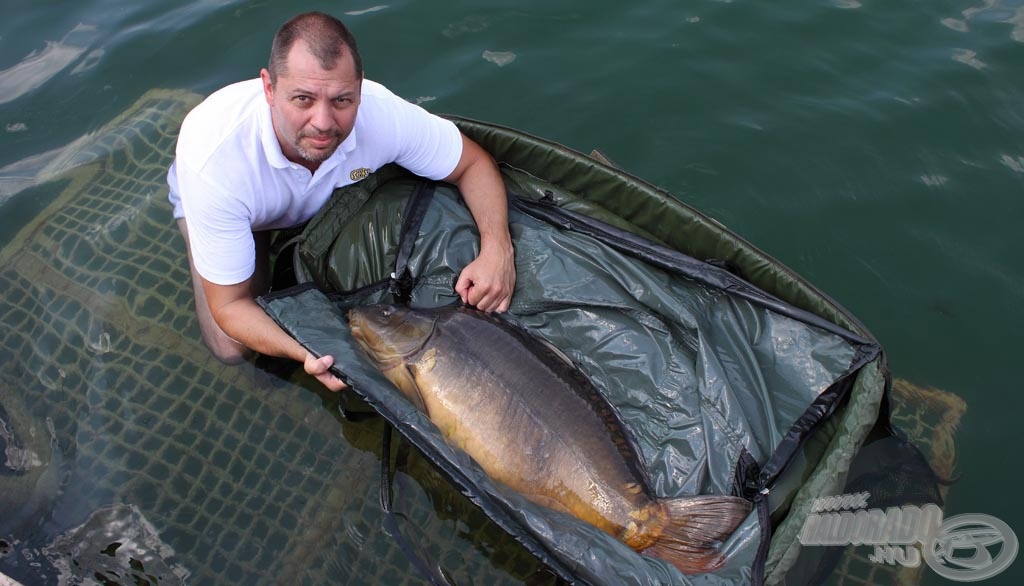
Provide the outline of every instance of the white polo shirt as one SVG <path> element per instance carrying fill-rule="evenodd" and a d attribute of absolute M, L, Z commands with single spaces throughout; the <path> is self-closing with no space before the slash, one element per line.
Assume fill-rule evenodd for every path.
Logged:
<path fill-rule="evenodd" d="M 226 286 L 247 280 L 254 272 L 256 264 L 253 231 L 292 227 L 308 220 L 321 208 L 336 188 L 354 183 L 392 161 L 423 177 L 438 180 L 452 174 L 462 154 L 462 136 L 454 124 L 396 96 L 380 84 L 365 79 L 362 84 L 361 99 L 353 131 L 315 173 L 285 158 L 275 134 L 260 78 L 232 84 L 212 94 L 186 116 L 178 138 L 176 156 L 167 175 L 175 218 L 187 218 L 190 246 L 197 272 L 209 281 Z"/>

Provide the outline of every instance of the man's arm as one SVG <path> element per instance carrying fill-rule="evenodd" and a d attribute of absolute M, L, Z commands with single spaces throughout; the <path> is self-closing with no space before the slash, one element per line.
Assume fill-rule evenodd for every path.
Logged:
<path fill-rule="evenodd" d="M 513 248 L 509 231 L 507 195 L 500 173 L 492 157 L 481 147 L 463 135 L 463 146 L 461 158 L 455 169 L 445 180 L 458 186 L 463 198 L 471 212 L 480 234 L 480 252 L 477 258 L 463 269 L 458 278 L 455 289 L 464 302 L 485 311 L 507 312 L 514 289 L 516 277 Z"/>
<path fill-rule="evenodd" d="M 260 307 L 252 298 L 251 278 L 236 285 L 218 285 L 203 278 L 202 282 L 211 314 L 217 324 L 227 335 L 248 348 L 266 355 L 290 358 L 303 363 L 305 371 L 333 391 L 342 390 L 347 386 L 328 370 L 334 361 L 331 356 L 316 358 L 285 332 Z"/>

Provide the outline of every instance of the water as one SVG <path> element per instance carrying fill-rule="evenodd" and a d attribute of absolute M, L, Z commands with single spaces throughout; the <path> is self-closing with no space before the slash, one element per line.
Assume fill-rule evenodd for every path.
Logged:
<path fill-rule="evenodd" d="M 302 8 L 330 10 L 348 22 L 360 41 L 368 76 L 434 111 L 453 113 L 516 127 L 588 152 L 597 147 L 618 164 L 703 210 L 809 279 L 860 318 L 883 344 L 894 376 L 957 394 L 968 404 L 957 435 L 958 479 L 951 489 L 946 514 L 981 513 L 997 516 L 1024 537 L 1014 446 L 1023 445 L 1018 414 L 1024 402 L 1014 360 L 1024 319 L 1024 268 L 1019 225 L 1024 215 L 1024 4 L 1018 0 L 907 3 L 836 0 L 788 2 L 785 7 L 742 1 L 599 2 L 307 2 Z M 230 82 L 258 75 L 275 28 L 297 9 L 291 2 L 143 1 L 34 2 L 6 0 L 0 26 L 0 242 L 7 242 L 60 193 L 13 180 L 40 166 L 29 159 L 96 132 L 152 88 L 184 89 L 204 94 Z M 320 421 L 318 439 L 343 450 L 337 431 L 353 432 L 358 426 L 323 420 L 321 398 L 305 388 L 268 382 L 245 370 L 266 405 L 288 396 L 297 420 Z M 79 489 L 83 501 L 50 512 L 53 533 L 82 524 L 108 494 Z M 69 334 L 53 329 L 29 351 L 4 353 L 6 372 L 30 370 Z M 325 527 L 323 537 L 331 545 L 356 551 L 380 540 L 371 521 L 344 524 L 339 537 Z M 99 361 L 84 364 L 92 406 L 126 394 Z M 346 476 L 358 500 L 375 498 L 372 473 Z M 89 435 L 78 435 L 72 466 L 85 484 Z M 348 449 L 358 468 L 373 467 L 380 450 L 372 444 Z M 195 546 L 246 560 L 238 548 L 219 542 Z M 102 347 L 104 328 L 84 324 L 81 336 Z M 470 551 L 448 565 L 495 564 Z M 313 470 L 327 454 L 295 448 Z M 1020 561 L 993 584 L 1024 575 Z M 309 567 L 315 562 L 292 554 L 289 569 Z M 499 579 L 515 583 L 526 576 L 504 568 Z M 3 388 L 4 397 L 26 395 L 27 389 Z M 173 393 L 175 379 L 167 378 L 159 388 Z M 90 430 L 80 413 L 65 416 Z M 267 466 L 280 453 L 265 448 Z M 941 581 L 926 570 L 927 584 Z M 41 311 L 58 311 L 41 301 Z"/>

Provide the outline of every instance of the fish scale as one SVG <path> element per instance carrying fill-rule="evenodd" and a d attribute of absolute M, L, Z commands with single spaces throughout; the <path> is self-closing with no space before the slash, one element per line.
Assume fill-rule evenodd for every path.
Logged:
<path fill-rule="evenodd" d="M 435 332 L 437 344 L 430 347 L 448 360 L 435 359 L 431 374 L 417 370 L 415 378 L 437 388 L 452 389 L 457 402 L 462 380 L 485 381 L 505 391 L 499 395 L 480 393 L 487 401 L 471 399 L 464 411 L 476 413 L 479 419 L 478 403 L 493 410 L 495 422 L 487 429 L 502 432 L 479 438 L 484 447 L 500 443 L 521 446 L 530 445 L 530 440 L 540 443 L 521 459 L 529 460 L 550 448 L 560 447 L 563 457 L 571 459 L 574 467 L 600 467 L 602 473 L 617 479 L 632 478 L 631 463 L 636 461 L 635 454 L 630 452 L 579 462 L 588 452 L 570 449 L 576 444 L 606 445 L 609 438 L 617 445 L 626 445 L 625 432 L 613 417 L 613 411 L 582 377 L 572 376 L 575 370 L 571 365 L 560 363 L 541 348 L 519 343 L 514 331 L 503 327 L 495 320 L 472 318 L 465 312 L 452 312 L 440 321 Z M 520 490 L 545 477 L 547 471 L 539 468 L 533 478 L 515 485 Z M 542 437 L 506 437 L 509 430 L 521 430 L 521 436 L 540 429 L 544 430 Z M 514 478 L 514 471 L 507 470 L 501 475 L 504 481 Z M 519 419 L 524 419 L 529 427 L 517 424 Z M 553 380 L 559 389 L 550 388 Z"/>

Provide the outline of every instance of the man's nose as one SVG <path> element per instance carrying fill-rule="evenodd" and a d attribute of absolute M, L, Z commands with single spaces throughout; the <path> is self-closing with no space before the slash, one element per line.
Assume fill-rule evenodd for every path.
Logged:
<path fill-rule="evenodd" d="M 310 123 L 316 130 L 323 132 L 333 130 L 334 124 L 330 103 L 322 101 L 314 107 Z"/>

